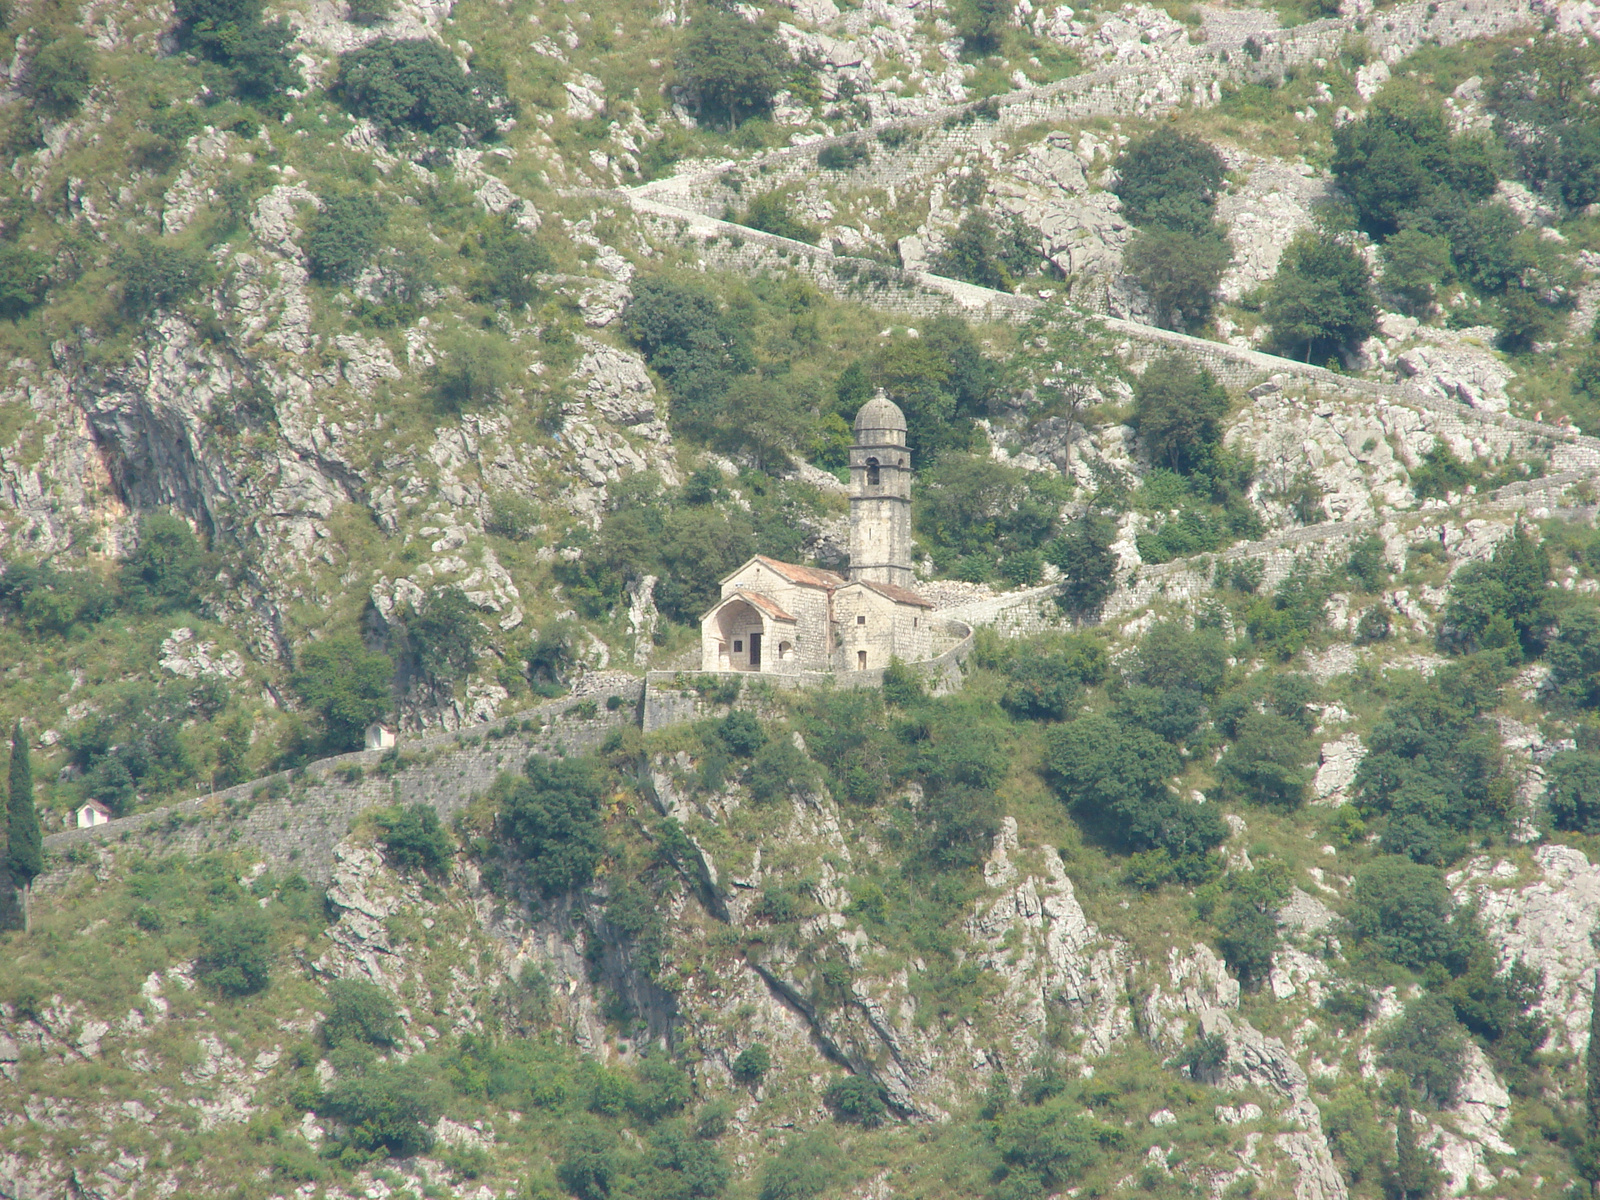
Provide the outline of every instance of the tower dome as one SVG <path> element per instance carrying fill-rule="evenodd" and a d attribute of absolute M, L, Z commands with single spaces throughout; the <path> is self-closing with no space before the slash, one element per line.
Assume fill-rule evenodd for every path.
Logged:
<path fill-rule="evenodd" d="M 901 409 L 896 405 L 880 390 L 874 397 L 862 405 L 855 418 L 854 424 L 855 440 L 858 444 L 904 444 L 907 427 L 906 419 Z M 896 436 L 884 438 L 865 436 L 873 434 L 891 434 Z"/>

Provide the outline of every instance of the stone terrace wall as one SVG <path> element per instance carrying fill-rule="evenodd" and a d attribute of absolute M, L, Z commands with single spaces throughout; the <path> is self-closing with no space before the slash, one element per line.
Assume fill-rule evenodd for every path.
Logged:
<path fill-rule="evenodd" d="M 693 253 L 701 267 L 748 275 L 766 272 L 802 275 L 828 294 L 903 317 L 919 320 L 946 313 L 980 321 L 1022 323 L 1041 308 L 1040 301 L 926 273 L 893 268 L 871 260 L 833 255 L 832 251 L 634 197 L 624 197 L 658 237 L 674 240 Z M 1558 468 L 1600 470 L 1600 439 L 1491 411 L 1487 412 L 1424 392 L 1414 386 L 1356 378 L 1309 364 L 1115 318 L 1101 318 L 1109 334 L 1126 340 L 1120 350 L 1135 364 L 1172 350 L 1200 361 L 1232 390 L 1244 390 L 1273 377 L 1292 380 L 1332 396 L 1354 396 L 1437 413 L 1463 422 L 1496 426 L 1561 448 Z M 596 193 L 616 200 L 618 193 Z"/>
<path fill-rule="evenodd" d="M 1161 599 L 1188 600 L 1212 592 L 1217 565 L 1254 560 L 1262 565 L 1261 589 L 1270 591 L 1283 582 L 1297 566 L 1327 567 L 1346 560 L 1355 541 L 1379 529 L 1384 521 L 1375 517 L 1360 520 L 1328 522 L 1284 532 L 1205 555 L 1135 568 L 1119 585 L 1102 610 L 1101 621 L 1134 612 Z M 974 625 L 996 628 L 1003 636 L 1019 636 L 1065 628 L 1071 624 L 1055 602 L 1062 585 L 1053 584 L 976 601 L 944 610 L 947 615 Z M 1419 528 L 1428 528 L 1444 516 L 1458 518 L 1543 509 L 1542 515 L 1567 515 L 1580 520 L 1593 521 L 1591 508 L 1559 512 L 1569 486 L 1595 478 L 1595 469 L 1573 471 L 1505 486 L 1491 495 L 1453 509 L 1428 509 L 1416 514 L 1425 518 Z"/>
<path fill-rule="evenodd" d="M 1187 102 L 1203 107 L 1215 102 L 1223 86 L 1281 80 L 1287 70 L 1320 58 L 1332 58 L 1352 39 L 1362 39 L 1375 54 L 1408 54 L 1430 39 L 1443 45 L 1500 34 L 1540 19 L 1540 9 L 1529 0 L 1417 0 L 1369 15 L 1362 24 L 1338 17 L 1255 35 L 1259 59 L 1242 51 L 1243 38 L 1223 33 L 1180 57 L 1113 65 L 1039 88 L 1022 90 L 992 100 L 947 107 L 918 118 L 885 123 L 875 129 L 779 149 L 751 159 L 640 185 L 635 194 L 710 216 L 748 200 L 753 188 L 756 195 L 817 174 L 816 152 L 829 145 L 859 143 L 872 146 L 872 160 L 837 176 L 851 190 L 902 188 L 927 179 L 955 157 L 975 149 L 1021 126 L 1121 117 L 1165 115 Z"/>
<path fill-rule="evenodd" d="M 324 885 L 331 875 L 334 845 L 346 835 L 359 813 L 383 805 L 428 803 L 447 821 L 465 808 L 504 770 L 518 770 L 532 753 L 560 756 L 596 748 L 614 728 L 638 722 L 643 686 L 638 682 L 619 693 L 622 703 L 616 710 L 594 700 L 570 699 L 533 709 L 495 725 L 484 725 L 452 734 L 401 741 L 401 761 L 416 761 L 391 772 L 379 769 L 387 751 L 363 751 L 318 761 L 298 773 L 285 772 L 207 796 L 124 818 L 92 829 L 70 830 L 47 837 L 45 846 L 58 860 L 74 850 L 136 838 L 145 852 L 196 854 L 239 844 L 257 850 L 277 869 L 298 871 L 315 884 Z M 40 877 L 35 887 L 42 893 L 58 887 L 70 876 L 70 864 Z M 593 718 L 581 715 L 592 702 L 596 706 Z M 511 731 L 505 737 L 488 736 L 495 730 Z"/>
<path fill-rule="evenodd" d="M 737 681 L 742 685 L 733 708 L 761 710 L 766 692 L 820 688 L 854 689 L 883 686 L 884 671 L 880 669 L 834 673 L 802 672 L 786 676 L 753 672 L 650 671 L 646 675 L 641 724 L 645 732 L 713 715 L 717 706 L 707 698 L 711 688 L 702 686 L 708 680 L 717 685 Z M 941 613 L 935 618 L 934 633 L 951 644 L 941 654 L 929 660 L 908 664 L 920 674 L 933 694 L 940 695 L 959 689 L 976 634 L 971 624 Z"/>

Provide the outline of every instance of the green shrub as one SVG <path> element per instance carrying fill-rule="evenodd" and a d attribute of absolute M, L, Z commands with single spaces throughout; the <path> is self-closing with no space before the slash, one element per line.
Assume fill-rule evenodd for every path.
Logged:
<path fill-rule="evenodd" d="M 839 1160 L 833 1140 L 818 1130 L 809 1134 L 792 1136 L 762 1170 L 759 1200 L 816 1200 L 834 1185 Z"/>
<path fill-rule="evenodd" d="M 1391 236 L 1384 245 L 1381 283 L 1384 290 L 1400 298 L 1413 315 L 1424 316 L 1432 304 L 1436 288 L 1451 277 L 1452 271 L 1450 242 L 1445 237 L 1425 232 L 1419 229 L 1405 229 Z"/>
<path fill-rule="evenodd" d="M 759 1085 L 771 1067 L 771 1056 L 765 1045 L 757 1043 L 744 1049 L 735 1059 L 732 1065 L 732 1073 L 735 1080 L 749 1086 Z"/>
<path fill-rule="evenodd" d="M 1202 139 L 1162 126 L 1149 135 L 1131 142 L 1116 160 L 1117 182 L 1112 189 L 1122 202 L 1124 212 L 1134 225 L 1150 225 L 1202 235 L 1209 230 L 1214 203 L 1224 181 L 1225 167 L 1218 153 Z"/>
<path fill-rule="evenodd" d="M 1407 1003 L 1401 1016 L 1384 1030 L 1379 1040 L 1380 1051 L 1379 1064 L 1398 1073 L 1422 1097 L 1444 1108 L 1454 1102 L 1466 1064 L 1467 1038 L 1448 1001 L 1437 995 L 1423 995 Z"/>
<path fill-rule="evenodd" d="M 850 1075 L 831 1084 L 824 1093 L 824 1101 L 838 1121 L 860 1125 L 866 1128 L 875 1128 L 882 1124 L 888 1112 L 885 1092 L 881 1085 L 866 1076 Z"/>
<path fill-rule="evenodd" d="M 352 115 L 369 118 L 387 137 L 394 138 L 407 129 L 428 133 L 442 133 L 460 125 L 479 138 L 494 133 L 496 116 L 509 107 L 502 88 L 485 73 L 466 74 L 448 49 L 430 39 L 380 39 L 341 55 L 334 92 Z"/>
<path fill-rule="evenodd" d="M 12 242 L 0 242 L 0 318 L 16 321 L 25 317 L 45 301 L 51 264 L 46 256 Z"/>
<path fill-rule="evenodd" d="M 1217 771 L 1229 799 L 1258 803 L 1285 810 L 1295 809 L 1303 802 L 1311 774 L 1305 763 L 1309 754 L 1305 728 L 1273 712 L 1249 714 L 1241 721 L 1234 742 L 1217 765 Z"/>
<path fill-rule="evenodd" d="M 1284 251 L 1276 274 L 1269 283 L 1262 316 L 1271 328 L 1270 349 L 1291 357 L 1322 363 L 1371 336 L 1376 331 L 1376 307 L 1372 297 L 1370 268 L 1357 252 L 1328 234 L 1305 232 L 1298 235 Z"/>
<path fill-rule="evenodd" d="M 1226 392 L 1210 371 L 1173 352 L 1151 362 L 1134 386 L 1135 422 L 1152 462 L 1161 463 L 1182 474 L 1191 473 L 1205 461 L 1207 450 L 1220 441 L 1222 421 L 1230 407 Z"/>
<path fill-rule="evenodd" d="M 715 737 L 735 757 L 748 757 L 760 749 L 767 742 L 767 736 L 759 721 L 750 713 L 742 711 L 733 711 L 714 726 Z"/>
<path fill-rule="evenodd" d="M 739 220 L 740 224 L 780 237 L 813 245 L 818 241 L 820 231 L 790 213 L 783 195 L 776 192 L 769 192 L 754 199 Z"/>
<path fill-rule="evenodd" d="M 475 276 L 473 291 L 474 298 L 489 302 L 502 302 L 514 308 L 527 308 L 541 299 L 542 294 L 536 276 L 554 271 L 556 265 L 550 252 L 543 244 L 505 218 L 500 218 L 481 238 L 482 263 Z"/>
<path fill-rule="evenodd" d="M 320 716 L 328 748 L 336 752 L 361 748 L 367 725 L 382 719 L 391 706 L 394 663 L 385 655 L 367 649 L 355 634 L 336 634 L 302 646 L 291 682 L 303 701 Z"/>
<path fill-rule="evenodd" d="M 1080 1107 L 1064 1097 L 1037 1106 L 1017 1107 L 1002 1115 L 995 1127 L 994 1142 L 1001 1155 L 1010 1195 L 1036 1196 L 1065 1190 L 1101 1161 L 1108 1149 L 1118 1149 L 1126 1142 L 1126 1135 L 1118 1128 L 1079 1114 Z"/>
<path fill-rule="evenodd" d="M 346 1143 L 367 1152 L 385 1152 L 394 1157 L 407 1157 L 426 1152 L 433 1144 L 431 1126 L 438 1118 L 440 1106 L 433 1081 L 415 1064 L 380 1063 L 358 1075 L 337 1081 L 323 1096 L 317 1113 L 343 1124 Z"/>
<path fill-rule="evenodd" d="M 860 142 L 831 143 L 818 152 L 817 161 L 818 167 L 824 170 L 843 171 L 849 170 L 870 160 L 870 152 L 867 146 Z"/>
<path fill-rule="evenodd" d="M 755 367 L 747 329 L 722 309 L 716 296 L 701 282 L 650 275 L 633 281 L 633 295 L 624 314 L 624 331 L 667 384 L 678 404 L 673 407 L 674 420 L 692 424 L 712 417 L 733 379 Z"/>
<path fill-rule="evenodd" d="M 89 92 L 95 65 L 95 55 L 89 44 L 75 31 L 40 45 L 23 72 L 21 89 L 36 109 L 52 117 L 63 118 L 76 113 Z"/>
<path fill-rule="evenodd" d="M 394 1003 L 386 992 L 367 980 L 335 980 L 327 988 L 328 1013 L 323 1022 L 322 1035 L 327 1047 L 334 1048 L 355 1044 L 364 1044 L 383 1049 L 398 1045 L 402 1031 Z"/>
<path fill-rule="evenodd" d="M 167 611 L 192 607 L 197 603 L 199 589 L 215 576 L 216 564 L 205 552 L 188 523 L 175 514 L 158 512 L 146 515 L 140 521 L 138 547 L 122 562 L 118 580 L 128 604 L 141 611 Z"/>
<path fill-rule="evenodd" d="M 1222 230 L 1214 228 L 1199 234 L 1157 227 L 1140 232 L 1127 246 L 1124 257 L 1125 269 L 1133 276 L 1155 305 L 1157 325 L 1180 331 L 1198 328 L 1208 321 L 1220 282 L 1232 259 L 1232 248 Z"/>
<path fill-rule="evenodd" d="M 515 492 L 499 492 L 490 497 L 489 504 L 489 513 L 484 525 L 487 532 L 515 541 L 523 541 L 530 538 L 540 523 L 541 510 L 537 502 L 530 498 Z"/>
<path fill-rule="evenodd" d="M 598 764 L 588 759 L 550 760 L 535 755 L 529 758 L 522 775 L 503 788 L 499 827 L 511 850 L 526 862 L 532 879 L 547 897 L 587 886 L 599 862 L 603 846 L 602 787 Z"/>
<path fill-rule="evenodd" d="M 730 129 L 752 117 L 763 115 L 796 67 L 769 21 L 752 23 L 736 12 L 708 6 L 697 14 L 675 62 L 677 81 L 692 98 L 698 115 L 723 123 Z"/>
<path fill-rule="evenodd" d="M 444 587 L 428 593 L 420 609 L 407 611 L 403 618 L 408 663 L 437 695 L 450 695 L 456 685 L 470 678 L 477 666 L 479 647 L 485 633 L 476 607 L 458 587 Z"/>
<path fill-rule="evenodd" d="M 1493 191 L 1496 175 L 1486 159 L 1484 143 L 1467 136 L 1453 136 L 1441 107 L 1403 94 L 1385 95 L 1375 102 L 1362 119 L 1346 123 L 1334 131 L 1333 172 L 1364 228 L 1380 237 L 1394 232 L 1407 214 L 1438 196 L 1445 203 L 1481 197 Z"/>
<path fill-rule="evenodd" d="M 176 306 L 190 297 L 210 279 L 209 262 L 201 252 L 138 236 L 130 245 L 118 250 L 113 257 L 112 269 L 121 284 L 121 302 L 124 313 L 132 319 L 142 319 L 158 311 Z"/>
<path fill-rule="evenodd" d="M 373 26 L 387 22 L 392 16 L 395 0 L 347 0 L 346 17 L 352 23 L 367 26 Z"/>
<path fill-rule="evenodd" d="M 1444 958 L 1452 948 L 1455 934 L 1452 925 L 1454 907 L 1441 873 L 1435 868 L 1390 855 L 1378 858 L 1359 869 L 1346 914 L 1356 939 L 1387 960 L 1418 971 Z"/>
<path fill-rule="evenodd" d="M 1500 542 L 1489 562 L 1468 563 L 1451 580 L 1450 598 L 1442 618 L 1439 636 L 1442 645 L 1457 652 L 1468 652 L 1481 648 L 1517 647 L 1530 654 L 1541 648 L 1550 617 L 1547 587 L 1551 570 L 1549 555 L 1539 538 L 1518 522 L 1511 535 Z"/>
<path fill-rule="evenodd" d="M 197 978 L 225 996 L 240 997 L 261 992 L 268 984 L 273 959 L 270 924 L 265 916 L 257 909 L 245 908 L 223 913 L 210 919 L 201 933 Z"/>
<path fill-rule="evenodd" d="M 346 283 L 357 277 L 377 250 L 387 217 L 377 197 L 359 192 L 320 197 L 321 209 L 310 219 L 305 237 L 308 264 L 313 277 L 332 283 Z"/>
<path fill-rule="evenodd" d="M 381 841 L 390 862 L 402 869 L 420 869 L 432 874 L 442 874 L 448 870 L 454 847 L 450 835 L 443 827 L 433 806 L 426 803 L 417 803 L 404 807 L 396 806 L 379 810 L 373 815 Z"/>
<path fill-rule="evenodd" d="M 457 415 L 471 407 L 497 403 L 505 399 L 513 378 L 513 364 L 504 342 L 494 335 L 457 337 L 449 345 L 431 372 L 433 394 L 441 410 Z"/>
<path fill-rule="evenodd" d="M 1112 549 L 1116 536 L 1116 526 L 1111 519 L 1099 513 L 1091 512 L 1065 527 L 1060 535 L 1044 549 L 1045 557 L 1061 571 L 1062 579 L 1056 599 L 1059 607 L 1068 614 L 1080 620 L 1095 618 L 1115 590 L 1116 556 Z"/>
<path fill-rule="evenodd" d="M 1009 216 L 1000 223 L 983 209 L 974 209 L 967 214 L 928 267 L 934 273 L 1000 291 L 1013 291 L 1018 280 L 1034 271 L 1041 260 L 1038 237 L 1017 217 Z"/>
<path fill-rule="evenodd" d="M 643 1057 L 637 1066 L 637 1081 L 628 1103 L 631 1110 L 646 1122 L 654 1122 L 679 1112 L 689 1104 L 693 1097 L 693 1090 L 688 1076 L 681 1066 L 663 1052 L 653 1051 Z"/>

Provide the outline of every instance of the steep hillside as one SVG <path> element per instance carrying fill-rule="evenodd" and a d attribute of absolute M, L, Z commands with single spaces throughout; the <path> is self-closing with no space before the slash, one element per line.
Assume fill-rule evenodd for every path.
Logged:
<path fill-rule="evenodd" d="M 1600 1158 L 1587 1052 L 1600 940 L 1597 752 L 1600 110 L 1595 15 L 1587 4 L 1288 2 L 1270 8 L 1037 2 L 663 4 L 21 0 L 0 10 L 0 712 L 46 838 L 24 930 L 0 933 L 0 1195 L 18 1196 L 868 1197 L 1578 1195 Z M 751 555 L 846 570 L 850 422 L 880 390 L 907 418 L 918 591 L 975 635 L 937 686 L 897 664 L 879 688 L 777 690 L 758 677 L 700 675 L 699 618 Z M 25 881 L 27 829 L 9 821 L 5 883 Z M 371 723 L 398 730 L 398 747 L 360 751 Z M 21 925 L 23 893 L 7 885 L 0 920 Z M 74 830 L 85 804 L 115 819 Z"/>

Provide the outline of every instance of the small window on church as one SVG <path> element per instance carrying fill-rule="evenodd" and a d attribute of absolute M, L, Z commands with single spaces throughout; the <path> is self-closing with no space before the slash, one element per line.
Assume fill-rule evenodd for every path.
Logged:
<path fill-rule="evenodd" d="M 913 619 L 913 629 L 918 628 L 919 619 L 915 617 Z"/>
<path fill-rule="evenodd" d="M 736 639 L 733 644 L 734 652 L 742 652 L 743 648 L 743 641 L 739 639 Z"/>
<path fill-rule="evenodd" d="M 878 486 L 880 483 L 880 464 L 878 459 L 870 456 L 867 460 L 867 484 L 870 486 Z"/>
<path fill-rule="evenodd" d="M 866 670 L 867 662 L 867 653 L 864 649 L 858 652 L 858 669 Z"/>
<path fill-rule="evenodd" d="M 856 624 L 863 627 L 866 623 L 866 615 L 857 615 L 856 620 Z"/>

